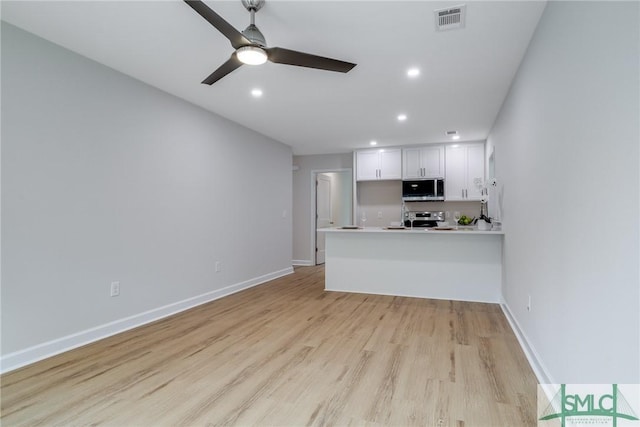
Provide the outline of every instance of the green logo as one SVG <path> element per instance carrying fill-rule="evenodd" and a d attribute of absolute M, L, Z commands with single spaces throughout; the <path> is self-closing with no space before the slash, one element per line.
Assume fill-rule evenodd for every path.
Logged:
<path fill-rule="evenodd" d="M 556 419 L 561 419 L 561 427 L 565 427 L 568 419 L 571 423 L 576 422 L 583 424 L 608 424 L 617 427 L 619 419 L 637 421 L 638 417 L 618 388 L 618 384 L 612 384 L 611 393 L 607 391 L 603 393 L 586 392 L 580 393 L 568 393 L 566 384 L 561 384 L 560 389 L 543 412 L 538 420 L 545 421 Z M 585 389 L 584 385 L 578 388 Z"/>

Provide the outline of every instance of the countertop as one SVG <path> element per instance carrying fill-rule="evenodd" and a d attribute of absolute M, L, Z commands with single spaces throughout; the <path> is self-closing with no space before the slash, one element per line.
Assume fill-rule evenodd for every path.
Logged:
<path fill-rule="evenodd" d="M 504 231 L 495 231 L 491 230 L 487 231 L 479 230 L 475 227 L 466 227 L 458 226 L 451 230 L 438 230 L 426 228 L 402 229 L 387 229 L 384 227 L 369 227 L 354 229 L 344 229 L 339 227 L 325 228 L 318 229 L 319 232 L 336 233 L 390 233 L 413 234 L 440 234 L 463 235 L 504 235 Z"/>

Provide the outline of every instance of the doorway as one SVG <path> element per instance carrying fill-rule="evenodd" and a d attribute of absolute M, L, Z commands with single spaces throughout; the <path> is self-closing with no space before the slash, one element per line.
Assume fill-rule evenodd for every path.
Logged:
<path fill-rule="evenodd" d="M 313 190 L 312 199 L 314 206 L 312 210 L 313 217 L 312 224 L 312 251 L 315 265 L 325 264 L 325 238 L 324 233 L 316 231 L 320 228 L 338 227 L 350 224 L 352 220 L 353 204 L 353 183 L 352 170 L 336 170 L 312 171 Z"/>

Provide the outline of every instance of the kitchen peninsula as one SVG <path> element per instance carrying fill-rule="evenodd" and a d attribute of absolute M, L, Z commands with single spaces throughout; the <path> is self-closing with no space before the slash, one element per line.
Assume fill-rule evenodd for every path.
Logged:
<path fill-rule="evenodd" d="M 325 290 L 401 296 L 496 303 L 500 302 L 502 278 L 502 231 L 482 231 L 466 229 L 440 231 L 427 229 L 401 230 L 370 227 L 349 230 L 334 228 L 321 229 L 326 235 Z"/>

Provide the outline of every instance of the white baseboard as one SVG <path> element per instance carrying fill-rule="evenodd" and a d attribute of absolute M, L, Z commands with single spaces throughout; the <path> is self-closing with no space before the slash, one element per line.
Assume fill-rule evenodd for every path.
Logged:
<path fill-rule="evenodd" d="M 409 293 L 397 292 L 373 291 L 369 291 L 346 289 L 341 289 L 337 288 L 333 289 L 324 288 L 325 292 L 335 292 L 359 294 L 363 294 L 387 296 L 399 297 L 427 299 L 441 300 L 450 301 L 473 302 L 493 304 L 497 304 L 496 300 L 491 300 L 479 298 L 478 299 L 472 298 L 462 297 L 458 295 L 452 296 L 448 295 L 442 296 L 432 296 L 426 297 L 423 295 L 418 295 Z"/>
<path fill-rule="evenodd" d="M 293 267 L 283 269 L 220 289 L 144 312 L 76 333 L 69 335 L 2 356 L 0 360 L 0 373 L 5 373 L 70 350 L 146 324 L 175 314 L 206 303 L 261 284 L 289 274 L 293 273 Z"/>
<path fill-rule="evenodd" d="M 292 260 L 292 265 L 297 266 L 314 266 L 315 264 L 310 260 Z"/>
<path fill-rule="evenodd" d="M 512 314 L 507 304 L 503 301 L 500 305 L 502 310 L 519 342 L 521 347 L 535 374 L 539 384 L 555 384 L 555 382 L 543 363 L 541 358 L 533 346 L 528 339 L 515 318 Z"/>

